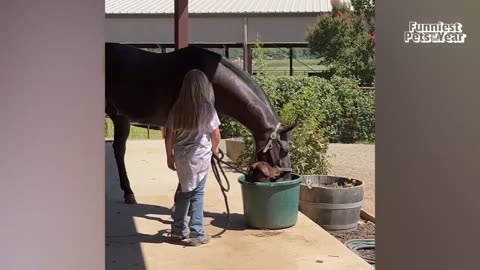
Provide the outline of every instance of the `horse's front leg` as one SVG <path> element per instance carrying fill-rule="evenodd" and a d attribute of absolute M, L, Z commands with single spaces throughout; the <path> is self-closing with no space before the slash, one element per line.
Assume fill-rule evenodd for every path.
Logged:
<path fill-rule="evenodd" d="M 114 137 L 113 148 L 115 156 L 118 169 L 121 189 L 124 191 L 124 199 L 125 203 L 130 204 L 136 204 L 135 197 L 130 185 L 126 170 L 124 158 L 126 150 L 126 142 L 128 138 L 130 130 L 130 122 L 128 118 L 124 116 L 114 115 L 109 115 L 113 122 L 114 126 Z"/>

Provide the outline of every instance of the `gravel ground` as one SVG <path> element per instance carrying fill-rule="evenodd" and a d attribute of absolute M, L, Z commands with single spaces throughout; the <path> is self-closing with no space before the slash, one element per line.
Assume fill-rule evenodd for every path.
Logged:
<path fill-rule="evenodd" d="M 371 222 L 363 220 L 359 220 L 358 226 L 356 230 L 352 232 L 338 233 L 331 232 L 331 234 L 344 244 L 347 240 L 356 239 L 375 239 L 375 224 Z M 375 249 L 362 249 L 357 251 L 358 254 L 363 257 L 368 259 L 375 260 Z"/>
<path fill-rule="evenodd" d="M 365 185 L 363 209 L 375 216 L 375 145 L 371 144 L 330 144 L 328 154 L 331 165 L 331 169 L 329 175 L 340 176 L 357 179 L 363 181 Z M 356 230 L 348 233 L 336 233 L 330 232 L 333 236 L 343 243 L 348 240 L 353 239 L 375 239 L 375 224 L 361 219 Z M 363 257 L 375 260 L 375 249 L 369 250 L 361 250 L 357 253 Z"/>
<path fill-rule="evenodd" d="M 363 181 L 365 185 L 364 202 L 363 208 L 375 216 L 375 145 L 365 144 L 330 144 L 328 153 L 330 162 L 332 166 L 329 175 L 334 175 L 336 176 L 354 178 Z"/>

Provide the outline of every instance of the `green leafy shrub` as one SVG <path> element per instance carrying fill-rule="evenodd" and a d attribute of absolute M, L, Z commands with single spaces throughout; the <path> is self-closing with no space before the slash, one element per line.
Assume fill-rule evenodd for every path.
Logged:
<path fill-rule="evenodd" d="M 375 125 L 376 121 L 375 114 L 375 91 L 362 91 L 358 99 L 359 109 L 358 116 L 357 120 L 359 129 L 356 139 L 357 142 L 374 142 L 376 138 L 375 133 Z"/>
<path fill-rule="evenodd" d="M 360 89 L 356 80 L 335 76 L 328 80 L 316 77 L 267 77 L 255 78 L 260 86 L 264 89 L 274 108 L 278 113 L 296 96 L 302 95 L 302 91 L 307 91 L 310 95 L 301 97 L 305 99 L 303 103 L 309 106 L 313 106 L 319 111 L 324 115 L 322 124 L 328 137 L 330 142 L 352 143 L 362 141 L 366 141 L 371 142 L 375 140 L 375 93 L 372 91 L 365 91 Z M 231 137 L 240 137 L 243 126 L 231 118 L 222 122 L 222 135 L 224 138 Z"/>
<path fill-rule="evenodd" d="M 244 164 L 251 164 L 255 162 L 256 160 L 256 156 L 255 151 L 256 153 L 256 148 L 254 139 L 252 135 L 247 129 L 243 127 L 241 131 L 241 136 L 244 142 L 244 149 L 239 159 L 239 163 Z"/>
<path fill-rule="evenodd" d="M 314 117 L 309 117 L 298 126 L 294 131 L 290 147 L 290 154 L 292 162 L 292 168 L 294 172 L 304 175 L 327 175 L 330 168 L 330 165 L 327 158 L 328 142 L 327 138 L 324 133 L 324 130 Z"/>
<path fill-rule="evenodd" d="M 330 166 L 327 159 L 328 139 L 324 127 L 324 116 L 323 111 L 318 109 L 320 101 L 319 97 L 319 93 L 314 90 L 312 86 L 301 87 L 297 94 L 285 104 L 280 113 L 281 121 L 285 123 L 297 122 L 299 124 L 293 132 L 293 136 L 290 147 L 290 154 L 292 162 L 292 168 L 294 172 L 301 174 L 327 174 Z"/>
<path fill-rule="evenodd" d="M 372 141 L 375 137 L 375 112 L 374 95 L 365 92 L 360 89 L 355 81 L 350 79 L 334 76 L 331 81 L 330 81 L 335 90 L 337 100 L 341 108 L 338 115 L 335 120 L 329 123 L 337 132 L 336 136 L 330 138 L 330 141 L 346 143 L 352 143 L 360 141 Z"/>
<path fill-rule="evenodd" d="M 304 174 L 327 174 L 330 166 L 327 159 L 328 142 L 328 138 L 323 127 L 324 119 L 323 111 L 317 109 L 320 101 L 318 92 L 315 91 L 313 87 L 303 87 L 298 90 L 296 95 L 292 98 L 288 100 L 279 113 L 281 121 L 286 124 L 291 123 L 298 122 L 299 125 L 293 130 L 293 137 L 290 143 L 290 154 L 292 162 L 292 166 L 295 173 Z M 241 157 L 241 162 L 247 164 L 255 163 L 255 143 L 253 137 L 246 129 L 242 129 L 241 134 L 245 144 L 245 149 Z"/>
<path fill-rule="evenodd" d="M 243 126 L 237 121 L 236 120 L 229 117 L 222 117 L 221 122 L 220 129 L 222 138 L 229 138 L 240 137 Z"/>
<path fill-rule="evenodd" d="M 293 132 L 290 148 L 290 153 L 294 172 L 301 174 L 327 174 L 330 167 L 327 158 L 328 142 L 346 142 L 367 141 L 375 139 L 375 97 L 373 92 L 365 92 L 359 89 L 359 81 L 334 75 L 329 80 L 318 77 L 271 77 L 262 71 L 263 64 L 261 48 L 257 46 L 254 50 L 258 60 L 259 70 L 254 78 L 267 95 L 272 105 L 278 114 L 282 123 L 287 124 L 295 122 L 299 124 Z M 223 122 L 237 136 L 244 138 L 245 148 L 240 161 L 247 164 L 255 162 L 255 143 L 253 137 L 247 129 L 234 120 L 228 119 L 233 123 Z"/>
<path fill-rule="evenodd" d="M 339 132 L 336 124 L 339 120 L 342 108 L 336 97 L 336 90 L 329 80 L 324 79 L 322 78 L 314 77 L 312 78 L 308 78 L 312 81 L 314 90 L 316 93 L 318 99 L 315 103 L 317 107 L 317 110 L 321 111 L 324 117 L 322 124 L 329 139 L 329 141 L 334 142 L 337 137 Z"/>
<path fill-rule="evenodd" d="M 105 117 L 105 138 L 113 138 L 114 136 L 114 128 L 112 120 L 109 118 Z"/>
<path fill-rule="evenodd" d="M 254 50 L 254 55 L 258 60 L 257 64 L 258 70 L 255 80 L 266 93 L 272 105 L 279 115 L 281 122 L 286 124 L 295 122 L 299 124 L 293 132 L 293 137 L 290 143 L 290 154 L 292 162 L 292 168 L 295 173 L 304 174 L 327 174 L 329 166 L 327 158 L 328 140 L 323 128 L 324 122 L 324 110 L 319 110 L 321 103 L 321 95 L 315 86 L 315 80 L 304 77 L 270 77 L 266 75 L 265 68 L 265 56 L 260 44 L 257 40 L 257 45 Z M 251 134 L 244 128 L 241 133 L 245 144 L 245 149 L 242 155 L 242 162 L 249 164 L 255 161 L 255 143 Z"/>

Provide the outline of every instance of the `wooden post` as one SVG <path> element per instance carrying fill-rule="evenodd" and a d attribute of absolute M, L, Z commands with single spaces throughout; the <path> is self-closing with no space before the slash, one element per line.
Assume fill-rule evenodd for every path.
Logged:
<path fill-rule="evenodd" d="M 248 52 L 249 54 L 248 45 L 248 21 L 247 17 L 244 17 L 244 27 L 243 32 L 244 36 L 243 47 L 243 66 L 244 70 L 248 72 Z"/>
<path fill-rule="evenodd" d="M 175 50 L 189 46 L 188 45 L 188 0 L 175 0 L 174 5 L 175 14 L 174 18 L 175 30 Z"/>
<path fill-rule="evenodd" d="M 248 51 L 248 56 L 247 67 L 247 71 L 250 75 L 253 74 L 253 69 L 252 65 L 253 59 L 253 49 L 252 45 L 247 45 Z"/>
<path fill-rule="evenodd" d="M 290 76 L 293 76 L 293 49 L 291 46 L 289 49 L 289 58 L 290 72 Z"/>
<path fill-rule="evenodd" d="M 229 58 L 229 46 L 228 45 L 224 45 L 225 52 L 225 56 L 228 60 Z"/>
<path fill-rule="evenodd" d="M 150 139 L 150 127 L 151 126 L 147 125 L 147 139 Z"/>

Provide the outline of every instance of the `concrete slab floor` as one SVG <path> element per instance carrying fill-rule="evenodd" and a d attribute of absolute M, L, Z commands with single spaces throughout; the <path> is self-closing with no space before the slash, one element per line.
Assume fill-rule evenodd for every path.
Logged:
<path fill-rule="evenodd" d="M 231 212 L 231 228 L 219 238 L 212 239 L 211 243 L 198 247 L 189 247 L 175 243 L 167 242 L 163 234 L 169 230 L 171 221 L 169 210 L 173 203 L 173 196 L 177 183 L 176 173 L 167 168 L 164 143 L 161 139 L 150 141 L 131 141 L 127 142 L 126 165 L 132 188 L 136 194 L 138 205 L 127 205 L 123 203 L 121 190 L 119 186 L 117 170 L 111 144 L 106 142 L 106 270 L 139 269 L 173 269 L 177 270 L 214 269 L 264 269 L 289 270 L 298 269 L 307 270 L 311 269 L 360 270 L 373 268 L 316 224 L 299 212 L 298 222 L 294 227 L 282 230 L 254 230 L 245 227 L 240 186 L 237 181 L 238 174 L 228 173 L 231 184 L 231 189 L 228 195 Z M 221 231 L 225 223 L 225 207 L 220 189 L 212 174 L 208 177 L 205 199 L 205 217 L 206 231 L 212 235 Z"/>

